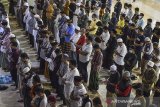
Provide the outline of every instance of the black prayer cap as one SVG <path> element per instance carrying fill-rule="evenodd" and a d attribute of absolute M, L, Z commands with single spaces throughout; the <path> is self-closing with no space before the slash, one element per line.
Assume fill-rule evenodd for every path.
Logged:
<path fill-rule="evenodd" d="M 81 82 L 83 80 L 81 76 L 74 76 L 74 81 L 79 82 Z"/>

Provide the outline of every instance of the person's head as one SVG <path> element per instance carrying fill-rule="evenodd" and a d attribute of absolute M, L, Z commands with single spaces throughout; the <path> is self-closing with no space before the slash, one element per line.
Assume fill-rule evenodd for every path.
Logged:
<path fill-rule="evenodd" d="M 125 14 L 121 14 L 120 16 L 120 20 L 124 20 L 125 16 Z"/>
<path fill-rule="evenodd" d="M 84 28 L 81 29 L 81 34 L 85 34 L 86 33 L 86 29 Z"/>
<path fill-rule="evenodd" d="M 50 95 L 49 97 L 48 95 L 48 102 L 50 105 L 50 107 L 56 107 L 56 99 L 54 95 Z"/>
<path fill-rule="evenodd" d="M 43 86 L 39 86 L 39 85 L 35 87 L 35 94 L 39 96 L 40 97 L 44 95 L 45 94 L 44 91 L 45 90 L 41 87 Z"/>
<path fill-rule="evenodd" d="M 53 49 L 57 48 L 58 44 L 58 42 L 54 41 L 50 43 Z"/>
<path fill-rule="evenodd" d="M 159 47 L 159 43 L 158 42 L 154 42 L 153 45 L 154 49 L 158 49 Z"/>
<path fill-rule="evenodd" d="M 93 47 L 95 51 L 101 51 L 100 46 L 97 44 L 96 43 Z"/>
<path fill-rule="evenodd" d="M 18 47 L 18 43 L 16 41 L 12 41 L 14 42 L 11 42 L 11 47 L 12 49 L 16 49 Z"/>
<path fill-rule="evenodd" d="M 29 6 L 29 11 L 32 12 L 34 8 L 33 6 Z"/>
<path fill-rule="evenodd" d="M 92 18 L 94 21 L 97 19 L 97 15 L 95 14 L 94 15 L 93 13 Z"/>
<path fill-rule="evenodd" d="M 152 24 L 152 19 L 148 18 L 150 19 L 147 19 L 147 24 L 150 25 Z"/>
<path fill-rule="evenodd" d="M 145 16 L 143 15 L 145 14 L 141 13 L 140 12 L 139 19 L 141 19 Z"/>
<path fill-rule="evenodd" d="M 35 75 L 34 77 L 33 75 L 33 80 L 32 81 L 33 85 L 37 85 L 37 84 L 41 83 L 41 81 L 39 75 Z"/>
<path fill-rule="evenodd" d="M 8 25 L 8 21 L 6 20 L 2 20 L 1 24 L 3 27 L 7 27 Z"/>
<path fill-rule="evenodd" d="M 77 64 L 75 60 L 70 60 L 69 65 L 70 68 L 72 69 L 76 68 Z"/>
<path fill-rule="evenodd" d="M 67 54 L 63 54 L 62 60 L 65 62 L 65 61 L 69 61 L 69 55 Z"/>
<path fill-rule="evenodd" d="M 125 26 L 129 26 L 129 20 L 125 20 Z"/>
<path fill-rule="evenodd" d="M 131 29 L 135 29 L 136 26 L 133 22 L 130 26 Z"/>
<path fill-rule="evenodd" d="M 124 3 L 124 9 L 127 9 L 128 7 L 128 3 Z"/>
<path fill-rule="evenodd" d="M 58 48 L 55 50 L 56 56 L 61 55 L 62 52 L 61 49 Z"/>
<path fill-rule="evenodd" d="M 115 17 L 116 16 L 116 12 L 112 12 L 112 17 Z"/>
<path fill-rule="evenodd" d="M 130 4 L 128 4 L 128 8 L 131 9 L 132 9 L 132 5 Z"/>
<path fill-rule="evenodd" d="M 26 1 L 24 4 L 24 9 L 26 9 L 30 6 L 29 5 Z"/>
<path fill-rule="evenodd" d="M 92 100 L 93 102 L 93 106 L 96 107 L 102 107 L 102 102 L 100 98 L 101 97 L 96 96 L 98 97 L 96 97 Z"/>
<path fill-rule="evenodd" d="M 100 21 L 99 21 L 95 24 L 98 26 L 102 26 L 102 22 Z"/>
<path fill-rule="evenodd" d="M 134 46 L 132 46 L 129 48 L 129 52 L 133 54 L 135 54 Z"/>
<path fill-rule="evenodd" d="M 75 31 L 75 33 L 79 33 L 80 31 L 80 27 L 76 26 Z"/>
<path fill-rule="evenodd" d="M 106 26 L 103 27 L 104 32 L 108 32 L 108 27 Z"/>
<path fill-rule="evenodd" d="M 155 27 L 158 28 L 160 27 L 160 22 L 156 22 L 156 23 Z"/>
<path fill-rule="evenodd" d="M 141 88 L 137 88 L 139 89 L 136 89 L 136 96 L 139 96 L 137 97 L 142 96 L 143 96 L 143 90 Z"/>
<path fill-rule="evenodd" d="M 113 29 L 111 32 L 111 36 L 115 36 L 114 37 L 117 35 L 117 31 Z"/>
<path fill-rule="evenodd" d="M 23 53 L 20 55 L 21 59 L 23 62 L 27 62 L 29 59 L 29 58 L 28 54 L 24 52 L 25 53 Z"/>
<path fill-rule="evenodd" d="M 93 39 L 92 36 L 88 35 L 86 41 L 88 43 L 92 43 Z"/>
<path fill-rule="evenodd" d="M 135 9 L 135 13 L 138 14 L 139 12 L 139 8 L 137 6 Z"/>
<path fill-rule="evenodd" d="M 117 71 L 117 66 L 113 64 L 113 65 L 110 66 L 110 72 L 111 74 L 115 74 Z"/>
<path fill-rule="evenodd" d="M 138 29 L 138 33 L 141 35 L 143 35 L 144 32 L 142 28 L 140 26 Z"/>
<path fill-rule="evenodd" d="M 149 61 L 147 64 L 147 69 L 150 69 L 154 67 L 154 62 L 153 61 Z"/>
<path fill-rule="evenodd" d="M 81 85 L 82 81 L 83 80 L 81 76 L 74 76 L 74 85 L 77 86 Z"/>
<path fill-rule="evenodd" d="M 117 40 L 117 44 L 120 46 L 122 46 L 123 42 L 123 39 L 122 38 L 118 38 Z"/>
<path fill-rule="evenodd" d="M 148 37 L 146 37 L 145 40 L 145 44 L 150 44 L 151 43 L 151 39 Z"/>
<path fill-rule="evenodd" d="M 130 81 L 131 75 L 129 71 L 125 71 L 122 76 L 122 80 L 125 82 Z"/>

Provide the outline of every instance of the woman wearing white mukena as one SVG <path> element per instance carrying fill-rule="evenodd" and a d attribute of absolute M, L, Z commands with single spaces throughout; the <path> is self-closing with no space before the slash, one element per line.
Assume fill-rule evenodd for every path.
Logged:
<path fill-rule="evenodd" d="M 124 65 L 124 57 L 125 57 L 127 53 L 127 49 L 125 44 L 124 44 L 122 39 L 120 38 L 116 40 L 118 41 L 117 42 L 118 46 L 115 51 L 114 56 L 114 61 L 117 67 L 117 71 L 119 72 L 121 77 L 122 77 L 122 73 Z"/>
<path fill-rule="evenodd" d="M 73 25 L 76 27 L 78 23 L 78 18 L 81 11 L 80 8 L 81 3 L 76 3 L 76 9 L 73 16 Z"/>

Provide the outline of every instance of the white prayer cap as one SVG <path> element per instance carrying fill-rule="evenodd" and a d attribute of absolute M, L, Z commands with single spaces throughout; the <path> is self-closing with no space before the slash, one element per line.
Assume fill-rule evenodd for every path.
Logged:
<path fill-rule="evenodd" d="M 111 65 L 110 67 L 110 71 L 117 71 L 117 66 L 115 65 Z"/>
<path fill-rule="evenodd" d="M 27 67 L 23 69 L 23 73 L 25 74 L 29 72 L 31 70 L 29 69 L 31 68 Z"/>
<path fill-rule="evenodd" d="M 118 38 L 117 41 L 118 42 L 123 42 L 122 38 Z"/>
<path fill-rule="evenodd" d="M 33 16 L 36 18 L 40 18 L 41 17 L 37 14 Z"/>
<path fill-rule="evenodd" d="M 76 30 L 78 30 L 79 32 L 80 28 L 81 27 L 76 26 Z"/>
<path fill-rule="evenodd" d="M 24 5 L 25 6 L 29 7 L 29 3 L 25 2 Z"/>
<path fill-rule="evenodd" d="M 14 34 L 10 34 L 10 38 L 15 37 L 15 35 Z"/>
<path fill-rule="evenodd" d="M 80 6 L 82 4 L 80 3 L 76 3 L 76 6 Z"/>
<path fill-rule="evenodd" d="M 88 93 L 87 92 L 86 89 L 82 89 L 78 90 L 78 92 L 80 95 L 84 95 Z"/>
<path fill-rule="evenodd" d="M 123 77 L 127 77 L 130 78 L 131 76 L 131 75 L 129 71 L 125 71 L 123 74 Z"/>
<path fill-rule="evenodd" d="M 68 21 L 70 19 L 69 16 L 65 16 Z"/>
<path fill-rule="evenodd" d="M 147 64 L 148 66 L 153 67 L 154 66 L 154 62 L 153 61 L 149 61 Z"/>
<path fill-rule="evenodd" d="M 150 42 L 152 40 L 148 37 L 145 38 L 146 43 L 147 41 Z"/>

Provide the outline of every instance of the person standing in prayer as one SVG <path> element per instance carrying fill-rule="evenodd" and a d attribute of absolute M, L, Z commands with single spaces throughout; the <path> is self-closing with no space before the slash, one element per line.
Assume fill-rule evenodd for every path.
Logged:
<path fill-rule="evenodd" d="M 160 106 L 159 97 L 160 99 L 160 74 L 158 80 L 159 81 L 157 81 L 153 90 L 154 90 L 153 100 L 153 104 L 157 104 L 155 105 Z"/>
<path fill-rule="evenodd" d="M 98 26 L 96 24 L 98 21 L 97 15 L 95 14 L 92 15 L 92 20 L 90 24 L 88 29 L 86 30 L 88 30 L 90 35 L 94 36 L 95 35 L 98 28 Z"/>
<path fill-rule="evenodd" d="M 109 10 L 106 6 L 105 12 L 102 18 L 102 23 L 104 26 L 108 26 L 110 19 L 110 15 Z"/>
<path fill-rule="evenodd" d="M 142 77 L 143 89 L 143 94 L 146 99 L 146 106 L 148 107 L 148 106 L 150 103 L 150 94 L 153 88 L 154 88 L 154 84 L 155 84 L 157 80 L 157 76 L 156 72 L 153 68 L 154 64 L 152 61 L 149 61 L 147 64 L 147 68 L 144 73 Z"/>
<path fill-rule="evenodd" d="M 122 5 L 121 0 L 117 0 L 117 2 L 114 7 L 114 12 L 116 13 L 116 17 L 119 21 L 120 12 L 121 14 Z"/>
<path fill-rule="evenodd" d="M 36 7 L 36 12 L 42 19 L 43 8 L 44 0 L 37 0 L 35 1 Z"/>
<path fill-rule="evenodd" d="M 111 65 L 113 66 L 110 66 L 110 75 L 108 79 L 107 80 L 107 87 L 106 85 L 107 92 L 106 97 L 107 101 L 113 100 L 112 101 L 116 100 L 116 95 L 115 90 L 116 86 L 118 83 L 120 79 L 120 75 L 118 71 L 117 73 L 117 67 L 115 65 Z M 115 103 L 113 102 L 109 103 L 107 103 L 107 107 L 115 107 Z"/>
<path fill-rule="evenodd" d="M 79 67 L 79 71 L 83 78 L 85 85 L 87 84 L 88 80 L 88 73 L 87 68 L 90 58 L 93 48 L 92 46 L 92 42 L 93 38 L 91 36 L 87 36 L 87 38 L 86 42 L 78 52 L 79 52 L 79 64 L 78 62 Z"/>
<path fill-rule="evenodd" d="M 132 18 L 132 22 L 137 23 L 137 22 L 139 18 L 139 8 L 137 6 L 135 9 L 135 12 Z"/>
<path fill-rule="evenodd" d="M 153 51 L 153 45 L 150 38 L 146 37 L 145 39 L 145 43 L 143 48 L 143 52 L 141 64 L 141 75 L 143 75 L 143 74 L 146 69 L 147 64 L 151 58 L 153 56 L 151 55 Z"/>
<path fill-rule="evenodd" d="M 121 14 L 125 14 L 125 17 L 127 15 L 129 10 L 128 11 L 128 6 L 129 4 L 128 3 L 124 3 L 124 8 L 121 12 Z"/>
<path fill-rule="evenodd" d="M 118 19 L 117 20 L 116 13 L 114 11 L 112 14 L 112 17 L 110 21 L 109 20 L 109 24 L 108 28 L 109 26 L 109 31 L 115 30 L 116 28 L 117 23 Z"/>
<path fill-rule="evenodd" d="M 142 56 L 141 58 L 142 54 L 141 56 L 142 53 L 144 42 L 145 37 L 143 35 L 143 30 L 144 29 L 140 28 L 138 29 L 138 33 L 134 43 L 135 48 L 135 52 L 137 56 L 138 64 L 138 68 L 136 69 L 140 69 L 141 67 L 141 62 Z"/>
<path fill-rule="evenodd" d="M 155 42 L 159 43 L 159 39 L 160 35 L 159 37 L 160 33 L 160 22 L 156 22 L 156 24 L 153 30 L 153 35 L 152 40 L 153 44 Z"/>
<path fill-rule="evenodd" d="M 26 1 L 24 4 L 24 12 L 22 16 L 23 20 L 22 21 L 23 28 L 25 31 L 26 27 L 25 29 L 26 25 L 26 21 L 28 20 L 26 20 L 29 14 L 29 5 Z"/>
<path fill-rule="evenodd" d="M 136 25 L 137 29 L 139 27 L 143 28 L 144 24 L 144 20 L 143 19 L 144 15 L 145 14 L 141 13 L 140 12 L 139 17 L 137 21 Z"/>
<path fill-rule="evenodd" d="M 122 29 L 122 38 L 125 44 L 127 44 L 127 38 L 130 32 L 130 25 L 128 20 L 125 20 L 125 24 L 123 28 Z"/>
<path fill-rule="evenodd" d="M 88 89 L 91 90 L 91 91 L 96 93 L 99 88 L 99 72 L 101 69 L 103 59 L 103 55 L 100 48 L 98 44 L 97 43 L 94 47 L 95 52 L 94 53 L 93 58 L 91 62 L 91 70 L 90 74 L 89 83 Z"/>
<path fill-rule="evenodd" d="M 125 16 L 126 15 L 122 14 L 121 13 L 120 18 L 118 22 L 116 27 L 117 35 L 117 36 L 121 36 L 123 27 L 124 27 L 125 23 Z"/>
<path fill-rule="evenodd" d="M 62 60 L 59 70 L 58 69 L 57 74 L 59 77 L 59 84 L 60 86 L 58 91 L 60 92 L 60 97 L 63 101 L 63 104 L 60 106 L 65 106 L 66 104 L 64 93 L 64 84 L 62 83 L 63 77 L 68 71 L 69 73 L 69 56 L 67 54 L 63 54 L 62 56 Z"/>
<path fill-rule="evenodd" d="M 12 81 L 13 80 L 17 90 L 18 87 L 18 83 L 17 79 L 18 81 L 17 74 L 17 70 L 16 66 L 18 62 L 19 58 L 20 52 L 17 46 L 18 46 L 17 42 L 11 42 L 11 52 L 9 56 L 11 56 L 9 58 L 10 62 L 9 65 L 10 65 L 9 69 L 12 77 Z"/>
<path fill-rule="evenodd" d="M 18 73 L 18 86 L 20 93 L 20 95 L 21 99 L 17 101 L 19 102 L 23 101 L 23 96 L 24 98 L 23 94 L 24 95 L 22 88 L 23 90 L 23 81 L 27 73 L 30 72 L 31 67 L 31 63 L 29 59 L 29 57 L 27 53 L 21 53 L 20 57 L 20 61 L 17 65 Z"/>
<path fill-rule="evenodd" d="M 69 13 L 69 10 L 70 0 L 66 0 L 64 7 L 64 12 L 68 17 Z"/>
<path fill-rule="evenodd" d="M 126 15 L 127 18 L 130 22 L 133 16 L 132 5 L 130 3 L 128 6 L 128 10 L 129 9 L 127 14 Z"/>
<path fill-rule="evenodd" d="M 76 3 L 76 9 L 74 13 L 73 14 L 73 25 L 76 27 L 78 24 L 78 18 L 81 11 L 80 8 L 81 3 Z"/>
<path fill-rule="evenodd" d="M 78 26 L 81 28 L 86 28 L 87 26 L 87 22 L 88 24 L 89 19 L 88 15 L 85 13 L 85 9 L 83 8 L 81 8 L 81 12 L 79 18 L 81 20 L 78 20 Z"/>
<path fill-rule="evenodd" d="M 151 38 L 153 32 L 152 29 L 152 19 L 147 19 L 147 24 L 144 28 L 144 36 L 147 37 Z"/>
<path fill-rule="evenodd" d="M 78 76 L 75 76 L 74 79 L 74 87 L 72 92 L 70 96 L 71 99 L 70 103 L 71 101 L 70 107 L 82 107 L 82 99 L 85 94 L 87 94 L 87 90 L 86 89 L 82 83 L 82 77 Z"/>
<path fill-rule="evenodd" d="M 70 60 L 69 64 L 70 70 L 71 71 L 69 71 L 64 75 L 62 79 L 62 83 L 64 84 L 64 94 L 66 101 L 67 106 L 70 106 L 70 99 L 71 101 L 70 97 L 72 90 L 73 92 L 74 84 L 74 77 L 76 76 L 80 76 L 79 72 L 76 66 L 76 61 L 72 60 Z"/>
<path fill-rule="evenodd" d="M 76 5 L 75 0 L 70 0 L 69 10 L 69 14 L 70 20 L 72 20 L 74 15 L 74 13 L 76 9 Z"/>
<path fill-rule="evenodd" d="M 115 53 L 114 57 L 114 61 L 117 67 L 117 71 L 119 72 L 121 77 L 122 77 L 122 75 L 124 67 L 124 57 L 125 57 L 127 53 L 127 49 L 125 44 L 124 44 L 122 39 L 121 38 L 117 39 L 117 41 L 118 47 L 116 49 L 114 55 Z"/>

